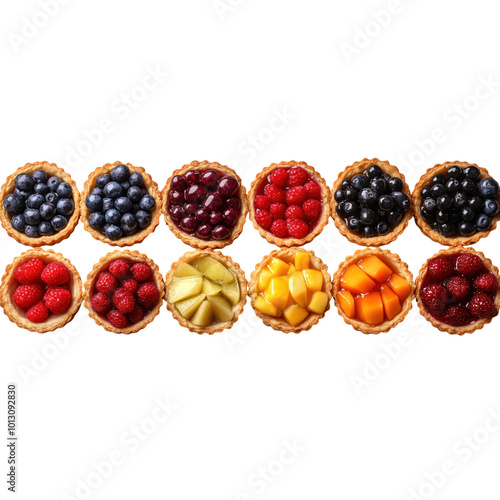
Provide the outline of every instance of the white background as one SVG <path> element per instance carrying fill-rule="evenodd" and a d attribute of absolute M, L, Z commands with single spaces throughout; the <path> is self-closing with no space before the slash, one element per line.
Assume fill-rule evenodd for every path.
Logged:
<path fill-rule="evenodd" d="M 39 335 L 18 328 L 0 315 L 0 357 L 3 398 L 9 381 L 19 384 L 18 499 L 121 498 L 232 500 L 261 499 L 498 499 L 499 424 L 483 431 L 490 412 L 499 412 L 499 319 L 473 335 L 451 338 L 422 320 L 415 305 L 407 320 L 390 333 L 368 337 L 345 325 L 333 308 L 312 331 L 288 336 L 263 326 L 248 305 L 234 329 L 212 336 L 199 336 L 179 327 L 165 307 L 151 326 L 133 336 L 113 335 L 89 321 L 84 307 L 62 332 Z M 320 171 L 330 186 L 343 167 L 365 157 L 379 157 L 403 168 L 411 190 L 426 168 L 449 159 L 476 162 L 500 178 L 498 139 L 500 108 L 498 7 L 491 1 L 374 0 L 370 1 L 222 0 L 216 9 L 211 0 L 169 1 L 65 0 L 48 19 L 37 0 L 3 2 L 0 15 L 2 77 L 0 81 L 1 182 L 24 163 L 48 159 L 68 169 L 80 189 L 94 168 L 118 160 L 145 167 L 162 188 L 173 170 L 193 160 L 209 160 L 237 166 L 247 188 L 261 168 L 283 160 L 304 160 Z M 53 247 L 72 260 L 84 279 L 96 261 L 113 248 L 93 239 L 80 224 L 70 238 Z M 189 248 L 173 236 L 162 219 L 157 230 L 136 248 L 153 258 L 164 273 Z M 411 223 L 403 235 L 387 248 L 400 254 L 416 276 L 423 262 L 440 249 Z M 225 250 L 249 275 L 260 259 L 274 249 L 247 223 L 241 237 Z M 342 238 L 332 222 L 309 247 L 323 258 L 332 272 L 357 247 Z M 26 249 L 1 230 L 1 268 Z M 163 424 L 152 422 L 158 398 L 168 398 L 177 408 Z M 499 264 L 500 232 L 474 245 Z M 105 479 L 97 475 L 94 465 L 120 453 L 122 460 Z M 127 440 L 134 426 L 144 425 L 148 433 L 137 449 Z M 138 87 L 155 67 L 161 81 L 147 91 Z M 277 112 L 289 116 L 274 133 L 266 130 Z M 295 458 L 283 452 L 286 443 L 299 447 Z M 79 148 L 85 153 L 78 162 L 68 153 Z M 459 444 L 467 434 L 482 443 Z M 450 475 L 433 474 L 447 462 Z M 6 470 L 6 449 L 2 444 L 1 470 Z M 484 79 L 496 82 L 488 92 L 482 85 Z M 256 146 L 249 146 L 249 136 L 262 137 Z M 95 133 L 104 118 L 106 133 Z M 95 146 L 85 142 L 87 134 L 94 136 Z M 4 412 L 0 436 L 6 434 Z M 2 499 L 7 486 L 2 479 Z"/>

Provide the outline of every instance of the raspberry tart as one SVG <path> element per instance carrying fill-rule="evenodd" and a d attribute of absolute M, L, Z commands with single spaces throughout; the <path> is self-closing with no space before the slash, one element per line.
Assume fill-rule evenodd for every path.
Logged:
<path fill-rule="evenodd" d="M 239 265 L 230 258 L 217 251 L 207 249 L 186 253 L 175 263 L 167 274 L 165 283 L 167 307 L 179 324 L 198 334 L 213 334 L 231 327 L 238 319 L 243 310 L 247 295 L 247 281 L 244 274 Z"/>
<path fill-rule="evenodd" d="M 355 329 L 366 334 L 376 334 L 388 331 L 403 321 L 412 307 L 412 302 L 415 295 L 415 287 L 412 274 L 409 270 L 407 264 L 402 261 L 398 255 L 387 250 L 375 248 L 367 248 L 356 252 L 346 259 L 335 274 L 333 280 L 333 293 L 338 311 L 344 321 Z"/>
<path fill-rule="evenodd" d="M 302 249 L 288 248 L 273 251 L 270 255 L 266 256 L 253 272 L 249 288 L 252 306 L 257 314 L 265 324 L 276 330 L 286 333 L 298 333 L 302 331 L 311 329 L 325 314 L 329 308 L 332 286 L 326 265 L 311 251 L 307 251 Z"/>
<path fill-rule="evenodd" d="M 487 236 L 496 227 L 499 216 L 499 205 L 500 199 L 498 182 L 489 175 L 487 170 L 466 162 L 446 162 L 429 169 L 421 178 L 415 187 L 413 194 L 413 200 L 415 220 L 421 231 L 433 240 L 446 246 L 462 246 L 474 243 Z"/>
<path fill-rule="evenodd" d="M 343 236 L 352 242 L 366 246 L 380 246 L 385 245 L 393 241 L 403 232 L 412 216 L 410 191 L 403 174 L 394 166 L 386 161 L 382 161 L 375 158 L 362 160 L 353 164 L 340 173 L 337 180 L 333 185 L 331 205 L 332 216 L 335 224 Z"/>
<path fill-rule="evenodd" d="M 448 333 L 461 335 L 474 332 L 488 323 L 497 315 L 500 304 L 500 296 L 498 288 L 499 280 L 498 269 L 481 253 L 470 248 L 458 247 L 443 249 L 426 262 L 422 267 L 416 281 L 417 288 L 416 293 L 417 301 L 421 314 L 434 326 L 440 330 Z"/>
<path fill-rule="evenodd" d="M 86 181 L 81 199 L 81 218 L 85 228 L 95 239 L 120 247 L 133 245 L 142 241 L 155 230 L 159 222 L 161 201 L 159 190 L 157 185 L 143 168 L 117 162 L 107 164 L 95 170 Z"/>
<path fill-rule="evenodd" d="M 79 216 L 79 193 L 76 185 L 69 174 L 55 164 L 46 162 L 37 162 L 27 164 L 8 177 L 1 190 L 0 195 L 2 206 L 0 210 L 0 222 L 10 236 L 20 243 L 36 247 L 44 245 L 52 245 L 61 241 L 69 236 L 77 225 Z"/>
<path fill-rule="evenodd" d="M 267 241 L 281 247 L 301 246 L 313 240 L 317 235 L 321 233 L 328 221 L 330 215 L 329 198 L 329 190 L 323 178 L 313 168 L 304 162 L 289 161 L 271 165 L 263 170 L 255 179 L 249 192 L 249 214 L 254 226 Z"/>
<path fill-rule="evenodd" d="M 78 272 L 71 262 L 60 254 L 50 250 L 38 249 L 32 249 L 17 257 L 6 269 L 0 289 L 0 304 L 9 320 L 21 327 L 34 332 L 41 333 L 50 332 L 67 324 L 72 319 L 79 309 L 82 301 L 82 283 Z"/>
<path fill-rule="evenodd" d="M 126 250 L 116 250 L 102 257 L 89 274 L 85 283 L 84 304 L 89 312 L 89 316 L 99 325 L 110 332 L 128 334 L 137 332 L 147 326 L 159 314 L 164 295 L 164 285 L 161 273 L 154 261 L 138 251 Z"/>

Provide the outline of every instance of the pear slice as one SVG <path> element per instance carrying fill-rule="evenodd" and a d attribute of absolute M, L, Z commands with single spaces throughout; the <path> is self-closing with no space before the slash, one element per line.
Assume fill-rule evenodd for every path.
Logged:
<path fill-rule="evenodd" d="M 200 276 L 193 277 L 183 278 L 173 282 L 169 287 L 168 294 L 168 299 L 170 303 L 176 303 L 180 301 L 201 293 L 203 282 L 203 278 Z"/>
<path fill-rule="evenodd" d="M 203 293 L 177 303 L 176 306 L 177 309 L 182 316 L 187 319 L 190 319 L 197 310 L 205 298 L 205 294 Z"/>
<path fill-rule="evenodd" d="M 202 327 L 206 327 L 211 325 L 213 321 L 213 312 L 211 304 L 205 299 L 201 304 L 198 309 L 194 315 L 190 320 L 193 325 Z"/>
<path fill-rule="evenodd" d="M 230 303 L 224 298 L 220 296 L 210 296 L 206 298 L 211 305 L 215 316 L 217 320 L 223 323 L 230 322 L 233 318 L 233 309 Z"/>
<path fill-rule="evenodd" d="M 191 265 L 185 262 L 181 262 L 176 267 L 174 272 L 174 276 L 180 278 L 196 276 L 200 276 L 203 274 Z"/>
<path fill-rule="evenodd" d="M 206 277 L 215 282 L 220 283 L 229 283 L 235 281 L 235 277 L 232 272 L 227 269 L 224 265 L 217 260 L 211 257 L 202 257 L 194 262 L 194 266 Z"/>
<path fill-rule="evenodd" d="M 217 295 L 220 291 L 221 293 L 222 288 L 221 286 L 205 278 L 204 277 L 203 282 L 202 293 L 208 296 Z"/>
<path fill-rule="evenodd" d="M 230 301 L 233 306 L 235 306 L 239 303 L 240 299 L 240 289 L 238 281 L 235 280 L 234 282 L 222 285 L 222 294 Z"/>

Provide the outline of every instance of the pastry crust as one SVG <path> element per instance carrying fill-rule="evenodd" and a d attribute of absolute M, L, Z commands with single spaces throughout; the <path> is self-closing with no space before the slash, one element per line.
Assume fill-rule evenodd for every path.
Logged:
<path fill-rule="evenodd" d="M 443 249 L 441 250 L 426 261 L 421 268 L 418 276 L 416 280 L 416 295 L 417 303 L 421 315 L 430 322 L 433 326 L 446 333 L 458 335 L 470 334 L 482 328 L 487 324 L 491 322 L 493 318 L 497 315 L 500 305 L 500 290 L 497 290 L 495 300 L 496 314 L 492 317 L 480 319 L 474 323 L 459 327 L 452 326 L 441 322 L 433 317 L 425 308 L 420 297 L 423 281 L 428 271 L 428 264 L 432 259 L 440 257 L 446 257 L 462 253 L 469 253 L 478 256 L 482 261 L 485 267 L 496 276 L 499 283 L 500 277 L 498 268 L 494 266 L 491 260 L 486 258 L 484 254 L 470 247 L 466 248 L 460 246 Z"/>
<path fill-rule="evenodd" d="M 260 262 L 252 273 L 249 288 L 249 294 L 251 299 L 251 303 L 257 316 L 267 325 L 275 330 L 287 333 L 298 333 L 309 330 L 318 323 L 320 319 L 324 317 L 326 313 L 330 308 L 330 304 L 332 297 L 332 287 L 331 278 L 328 272 L 328 268 L 326 264 L 310 250 L 293 248 L 284 248 L 273 251 Z M 324 280 L 323 285 L 323 290 L 328 296 L 328 302 L 325 311 L 321 314 L 310 312 L 303 322 L 295 326 L 290 325 L 285 319 L 269 316 L 262 313 L 255 308 L 255 302 L 259 294 L 258 287 L 258 278 L 260 273 L 268 264 L 272 257 L 276 257 L 289 260 L 293 259 L 297 251 L 305 251 L 309 254 L 310 262 L 313 268 L 322 272 Z"/>
<path fill-rule="evenodd" d="M 158 225 L 161 211 L 161 198 L 157 183 L 152 178 L 142 167 L 137 167 L 129 163 L 125 163 L 129 168 L 131 172 L 137 172 L 142 174 L 144 181 L 144 186 L 155 200 L 155 206 L 151 214 L 151 222 L 149 226 L 130 236 L 125 236 L 115 241 L 105 237 L 102 232 L 91 227 L 88 221 L 88 217 L 93 212 L 87 208 L 85 204 L 86 198 L 94 188 L 97 178 L 102 175 L 108 173 L 116 166 L 123 163 L 119 161 L 105 165 L 96 169 L 89 177 L 85 183 L 84 188 L 81 194 L 80 210 L 82 223 L 84 224 L 84 229 L 90 233 L 96 239 L 102 241 L 111 245 L 120 247 L 129 246 L 142 242 L 148 235 L 155 231 Z"/>
<path fill-rule="evenodd" d="M 195 248 L 203 249 L 207 248 L 212 249 L 220 249 L 232 243 L 241 233 L 243 229 L 248 211 L 248 203 L 246 195 L 246 190 L 239 175 L 232 169 L 216 162 L 200 161 L 202 162 L 194 161 L 176 170 L 171 175 L 161 193 L 163 214 L 166 222 L 172 232 L 185 243 Z M 234 226 L 230 237 L 225 240 L 203 240 L 190 235 L 180 230 L 171 218 L 168 209 L 168 195 L 172 178 L 177 175 L 183 175 L 190 170 L 206 170 L 211 168 L 222 172 L 227 175 L 233 176 L 239 182 L 240 186 L 238 190 L 238 194 L 241 204 L 240 214 L 237 221 Z"/>
<path fill-rule="evenodd" d="M 402 261 L 399 255 L 385 249 L 375 248 L 366 248 L 355 252 L 352 256 L 347 257 L 345 261 L 340 265 L 333 278 L 333 295 L 339 314 L 343 319 L 345 323 L 349 324 L 355 329 L 365 334 L 377 334 L 387 332 L 402 322 L 412 307 L 412 303 L 415 296 L 415 291 L 416 287 L 411 273 L 406 263 Z M 349 318 L 342 309 L 337 299 L 337 295 L 340 289 L 340 280 L 342 275 L 349 265 L 359 262 L 361 259 L 371 255 L 379 257 L 395 272 L 401 275 L 409 284 L 411 291 L 401 305 L 401 310 L 395 317 L 390 320 L 385 320 L 382 324 L 374 326 L 365 323 L 355 318 Z"/>
<path fill-rule="evenodd" d="M 430 183 L 431 179 L 436 175 L 441 174 L 445 174 L 448 168 L 452 166 L 457 166 L 464 168 L 471 166 L 477 167 L 480 172 L 480 179 L 490 176 L 487 170 L 473 163 L 455 161 L 457 162 L 446 162 L 430 168 L 422 176 L 416 185 L 412 195 L 412 202 L 415 221 L 422 233 L 442 245 L 451 246 L 463 246 L 475 243 L 481 239 L 488 236 L 496 227 L 500 214 L 492 218 L 491 228 L 487 231 L 478 231 L 471 236 L 463 237 L 464 236 L 445 237 L 440 233 L 432 229 L 430 225 L 424 220 L 420 213 L 420 209 L 422 202 L 422 198 L 421 193 L 423 188 Z M 500 193 L 495 199 L 500 203 Z"/>
<path fill-rule="evenodd" d="M 173 263 L 165 278 L 165 300 L 167 304 L 167 308 L 180 325 L 195 333 L 202 334 L 206 333 L 210 335 L 231 328 L 236 322 L 243 311 L 247 298 L 247 292 L 248 284 L 244 272 L 239 265 L 228 256 L 222 254 L 221 252 L 208 249 L 186 252 L 179 260 Z M 173 281 L 176 268 L 182 262 L 188 263 L 205 256 L 210 257 L 220 262 L 228 269 L 234 272 L 236 275 L 240 289 L 240 301 L 233 309 L 234 316 L 230 322 L 222 323 L 217 323 L 208 327 L 199 327 L 194 325 L 180 314 L 175 306 L 168 301 L 168 288 Z"/>
<path fill-rule="evenodd" d="M 22 173 L 32 174 L 36 170 L 43 169 L 49 176 L 58 176 L 62 181 L 71 184 L 74 204 L 74 210 L 65 228 L 51 236 L 42 236 L 38 238 L 31 238 L 13 228 L 11 224 L 11 217 L 5 209 L 2 202 L 0 209 L 0 222 L 9 235 L 22 244 L 37 247 L 45 245 L 52 245 L 61 241 L 68 237 L 73 231 L 78 223 L 80 207 L 80 195 L 76 184 L 68 173 L 53 163 L 42 161 L 43 162 L 28 163 L 24 166 L 19 168 L 7 178 L 0 191 L 0 199 L 2 200 L 15 189 L 15 180 L 16 176 Z"/>
<path fill-rule="evenodd" d="M 377 164 L 386 173 L 394 177 L 399 177 L 403 182 L 403 188 L 402 192 L 406 194 L 410 200 L 411 205 L 412 196 L 404 176 L 397 167 L 393 166 L 389 162 L 380 160 L 376 158 L 372 159 L 365 158 L 345 168 L 339 175 L 332 188 L 331 207 L 331 214 L 338 231 L 350 241 L 359 245 L 378 247 L 389 243 L 395 240 L 406 228 L 412 216 L 412 206 L 407 210 L 399 224 L 392 228 L 390 232 L 384 235 L 368 238 L 355 234 L 348 229 L 342 217 L 337 213 L 336 208 L 337 203 L 333 195 L 341 186 L 343 180 L 352 178 L 355 175 L 363 173 L 373 164 Z"/>
<path fill-rule="evenodd" d="M 61 254 L 50 250 L 35 248 L 27 251 L 15 258 L 13 262 L 7 266 L 0 288 L 0 304 L 3 308 L 5 314 L 11 322 L 22 328 L 39 333 L 44 333 L 56 330 L 70 322 L 78 311 L 82 301 L 82 282 L 79 274 L 77 270 L 70 261 Z M 28 320 L 25 316 L 25 312 L 14 303 L 13 298 L 14 289 L 17 287 L 17 282 L 14 277 L 14 273 L 16 268 L 28 260 L 33 258 L 38 258 L 46 264 L 56 261 L 62 263 L 68 268 L 70 276 L 69 285 L 72 298 L 71 306 L 65 313 L 59 314 L 52 313 L 46 321 L 42 323 L 34 323 Z"/>
<path fill-rule="evenodd" d="M 159 314 L 163 301 L 165 290 L 163 279 L 158 267 L 153 260 L 138 251 L 126 249 L 124 250 L 115 250 L 105 255 L 96 263 L 91 271 L 88 275 L 84 287 L 84 305 L 89 312 L 89 316 L 99 325 L 108 331 L 118 334 L 122 333 L 127 334 L 135 333 L 147 326 Z M 98 275 L 103 268 L 107 268 L 110 263 L 121 258 L 134 262 L 147 263 L 151 268 L 154 275 L 154 279 L 159 291 L 159 298 L 158 302 L 152 310 L 145 316 L 143 320 L 135 324 L 122 329 L 116 328 L 92 309 L 91 300 L 94 284 Z"/>

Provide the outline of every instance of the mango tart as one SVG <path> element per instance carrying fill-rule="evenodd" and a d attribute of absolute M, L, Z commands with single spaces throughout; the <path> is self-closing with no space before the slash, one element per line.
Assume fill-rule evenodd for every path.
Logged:
<path fill-rule="evenodd" d="M 202 334 L 213 334 L 232 327 L 243 311 L 247 296 L 247 281 L 244 273 L 240 266 L 227 256 L 218 251 L 206 249 L 186 253 L 176 262 L 172 266 L 165 279 L 167 308 L 180 325 L 195 333 Z"/>
<path fill-rule="evenodd" d="M 256 267 L 252 274 L 249 289 L 252 305 L 257 315 L 264 323 L 276 330 L 286 333 L 298 333 L 302 331 L 311 329 L 328 311 L 331 298 L 331 280 L 327 270 L 327 266 L 312 251 L 301 249 L 288 248 L 274 251 L 263 259 Z"/>
<path fill-rule="evenodd" d="M 412 307 L 412 302 L 415 295 L 415 286 L 412 274 L 409 270 L 407 264 L 402 261 L 398 255 L 387 250 L 376 248 L 367 248 L 356 252 L 342 263 L 333 278 L 333 294 L 338 311 L 344 321 L 355 329 L 366 334 L 376 334 L 389 331 L 404 319 Z"/>

